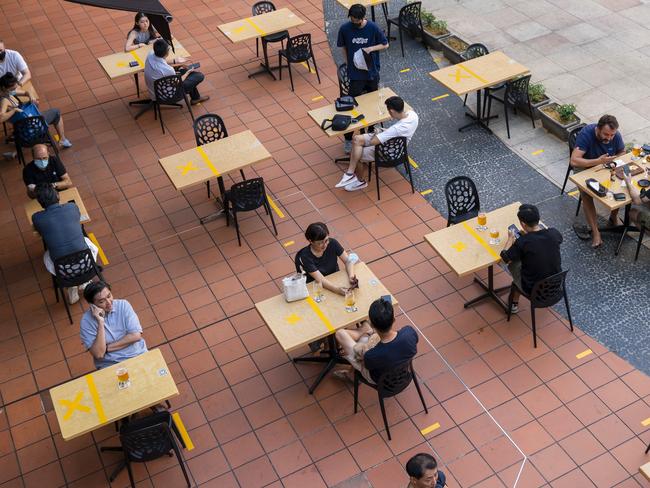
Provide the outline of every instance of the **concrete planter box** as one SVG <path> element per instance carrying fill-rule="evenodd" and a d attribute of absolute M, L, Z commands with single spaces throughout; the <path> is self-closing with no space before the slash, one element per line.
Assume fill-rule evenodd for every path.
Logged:
<path fill-rule="evenodd" d="M 439 41 L 444 55 L 452 64 L 456 64 L 460 63 L 464 61 L 463 54 L 466 50 L 469 45 L 470 44 L 455 35 L 449 35 Z M 465 46 L 461 49 L 450 46 L 450 42 L 459 42 Z"/>
<path fill-rule="evenodd" d="M 428 31 L 425 27 L 423 30 L 423 41 L 426 46 L 437 51 L 442 51 L 442 45 L 440 40 L 446 38 L 451 34 L 449 32 L 442 34 L 438 35 Z"/>
<path fill-rule="evenodd" d="M 531 102 L 531 106 L 533 111 L 534 119 L 540 119 L 541 117 L 539 108 L 549 103 L 551 98 L 545 96 L 545 99 L 539 102 L 535 103 Z M 520 111 L 530 117 L 530 113 L 527 104 L 523 103 L 517 105 L 517 110 Z"/>
<path fill-rule="evenodd" d="M 557 107 L 559 104 L 553 102 L 542 106 L 539 109 L 543 127 L 549 132 L 564 141 L 568 141 L 568 136 L 570 129 L 579 124 L 580 124 L 580 118 L 574 115 L 574 119 L 566 123 L 562 123 L 556 120 L 546 113 L 545 109 Z"/>

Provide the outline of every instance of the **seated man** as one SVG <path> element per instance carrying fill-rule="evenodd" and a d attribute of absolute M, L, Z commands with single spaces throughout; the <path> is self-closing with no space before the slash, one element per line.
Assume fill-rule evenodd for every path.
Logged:
<path fill-rule="evenodd" d="M 166 59 L 171 48 L 169 44 L 163 39 L 157 39 L 153 45 L 153 49 L 148 55 L 146 59 L 144 73 L 146 83 L 151 99 L 155 101 L 154 81 L 158 79 L 176 74 L 174 67 L 182 68 L 187 59 L 181 57 L 173 58 L 169 64 Z M 204 79 L 204 75 L 193 69 L 182 70 L 181 77 L 183 81 L 183 87 L 185 91 L 190 97 L 192 106 L 193 105 L 209 100 L 209 96 L 201 96 L 197 87 Z"/>
<path fill-rule="evenodd" d="M 96 368 L 100 369 L 147 352 L 146 344 L 142 336 L 142 328 L 137 315 L 128 301 L 121 299 L 114 299 L 109 285 L 101 281 L 89 283 L 84 290 L 84 298 L 91 306 L 82 316 L 80 328 L 81 341 L 93 357 Z"/>
<path fill-rule="evenodd" d="M 631 221 L 640 229 L 645 228 L 646 230 L 650 230 L 650 192 L 646 189 L 639 191 L 636 186 L 632 181 L 630 175 L 625 175 L 626 186 L 629 190 L 633 205 L 629 214 Z"/>
<path fill-rule="evenodd" d="M 501 253 L 501 257 L 508 266 L 514 282 L 525 294 L 530 294 L 535 283 L 561 271 L 561 262 L 560 245 L 564 239 L 557 229 L 541 227 L 539 222 L 540 218 L 539 212 L 536 206 L 528 204 L 522 204 L 519 209 L 517 215 L 522 229 L 520 237 L 516 238 L 515 234 L 510 230 L 504 249 Z M 511 309 L 512 313 L 518 313 L 518 301 L 520 294 L 517 290 L 514 295 Z"/>
<path fill-rule="evenodd" d="M 33 160 L 23 168 L 23 180 L 27 188 L 27 194 L 31 199 L 36 198 L 35 189 L 37 185 L 43 183 L 52 185 L 55 190 L 60 191 L 72 187 L 72 181 L 60 159 L 56 156 L 49 156 L 47 145 L 41 144 L 36 144 L 32 149 Z"/>
<path fill-rule="evenodd" d="M 571 153 L 570 163 L 576 172 L 596 166 L 608 163 L 625 153 L 625 146 L 621 135 L 618 130 L 619 126 L 616 118 L 611 115 L 603 115 L 596 124 L 590 124 L 584 127 L 577 136 L 575 147 Z M 597 223 L 597 217 L 592 194 L 588 192 L 581 191 L 582 203 L 586 220 L 591 230 L 592 247 L 596 248 L 603 244 Z M 617 211 L 612 211 L 609 218 L 612 225 L 616 225 Z"/>
<path fill-rule="evenodd" d="M 406 465 L 406 471 L 409 476 L 409 484 L 407 488 L 443 488 L 446 484 L 446 478 L 445 474 L 437 469 L 437 463 L 434 457 L 426 453 L 419 453 L 409 459 Z"/>
<path fill-rule="evenodd" d="M 24 59 L 20 53 L 16 51 L 6 49 L 3 41 L 0 39 L 0 77 L 7 73 L 13 74 L 18 80 L 19 87 L 24 86 L 27 82 L 31 80 L 31 73 Z"/>
<path fill-rule="evenodd" d="M 358 330 L 340 329 L 336 332 L 336 339 L 343 349 L 345 357 L 355 369 L 359 370 L 366 380 L 376 383 L 384 372 L 412 359 L 417 353 L 418 335 L 411 326 L 406 326 L 398 331 L 393 328 L 395 320 L 392 303 L 384 298 L 379 298 L 372 303 L 369 310 L 369 324 L 366 320 Z M 352 379 L 342 370 L 335 372 L 335 376 L 347 380 Z"/>
<path fill-rule="evenodd" d="M 40 233 L 47 249 L 44 255 L 44 263 L 47 270 L 52 274 L 56 274 L 53 261 L 61 257 L 75 253 L 87 248 L 91 250 L 94 259 L 97 258 L 98 249 L 91 240 L 84 236 L 80 221 L 80 211 L 76 204 L 72 203 L 59 204 L 59 195 L 52 185 L 47 183 L 36 184 L 35 191 L 36 198 L 44 210 L 35 213 L 32 217 L 34 228 Z M 76 303 L 79 299 L 77 286 L 65 289 L 70 304 Z"/>
<path fill-rule="evenodd" d="M 355 171 L 359 162 L 365 162 L 374 161 L 375 157 L 375 146 L 384 143 L 390 139 L 396 137 L 406 137 L 409 143 L 418 126 L 419 121 L 419 117 L 413 110 L 407 111 L 404 110 L 405 105 L 403 100 L 397 96 L 393 96 L 386 99 L 385 104 L 391 117 L 397 121 L 392 126 L 385 130 L 368 134 L 355 135 L 353 139 L 352 151 L 350 155 L 350 162 L 347 170 L 342 177 L 340 181 L 336 184 L 336 188 L 344 187 L 346 191 L 355 191 L 367 187 L 368 183 L 362 179 L 358 178 Z"/>

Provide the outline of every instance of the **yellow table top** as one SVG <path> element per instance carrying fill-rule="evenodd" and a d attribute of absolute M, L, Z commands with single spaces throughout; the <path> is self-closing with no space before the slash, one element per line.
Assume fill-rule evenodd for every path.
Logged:
<path fill-rule="evenodd" d="M 431 77 L 439 82 L 458 95 L 462 95 L 512 79 L 529 73 L 529 69 L 499 51 L 495 52 L 437 70 L 429 73 Z"/>
<path fill-rule="evenodd" d="M 348 9 L 355 4 L 360 4 L 366 7 L 370 7 L 381 4 L 388 3 L 389 0 L 336 0 L 340 5 Z"/>
<path fill-rule="evenodd" d="M 391 119 L 384 102 L 388 98 L 397 94 L 390 88 L 384 86 L 379 90 L 355 97 L 358 105 L 353 111 L 337 112 L 333 103 L 307 112 L 319 127 L 324 119 L 332 119 L 335 114 L 349 115 L 353 117 L 363 114 L 364 118 L 359 122 L 352 124 L 344 131 L 334 131 L 330 128 L 324 131 L 328 136 L 332 137 L 355 131 L 365 127 L 387 121 Z M 405 102 L 405 110 L 413 109 Z"/>
<path fill-rule="evenodd" d="M 368 318 L 368 311 L 371 303 L 382 296 L 391 294 L 364 263 L 357 263 L 355 267 L 355 272 L 359 282 L 359 287 L 355 292 L 356 306 L 358 310 L 354 312 L 346 312 L 344 297 L 323 289 L 324 299 L 321 303 L 316 303 L 311 296 L 303 300 L 287 303 L 282 294 L 255 304 L 258 311 L 283 349 L 289 352 L 307 344 L 332 334 L 338 329 L 346 327 Z M 328 281 L 343 286 L 349 286 L 349 281 L 345 269 L 327 276 Z M 307 284 L 308 290 L 312 293 L 312 284 Z M 397 300 L 392 296 L 393 305 L 397 305 Z"/>
<path fill-rule="evenodd" d="M 304 21 L 287 8 L 282 8 L 271 12 L 251 17 L 220 25 L 217 27 L 234 43 L 249 40 L 283 31 L 304 24 Z"/>
<path fill-rule="evenodd" d="M 272 156 L 249 129 L 214 142 L 159 159 L 160 164 L 176 189 L 181 190 L 190 186 L 198 184 L 233 171 L 238 170 L 255 163 L 271 157 Z"/>
<path fill-rule="evenodd" d="M 135 74 L 143 71 L 145 66 L 146 57 L 153 48 L 153 43 L 132 51 L 126 52 L 118 52 L 98 58 L 98 61 L 109 78 L 114 79 L 126 75 Z M 169 60 L 175 57 L 189 57 L 190 53 L 186 50 L 178 40 L 173 39 L 173 44 L 176 52 L 170 51 L 170 55 L 166 58 Z M 129 66 L 129 62 L 137 61 L 139 65 L 132 67 Z"/>
<path fill-rule="evenodd" d="M 497 246 L 489 244 L 489 231 L 477 231 L 477 218 L 472 219 L 428 234 L 423 237 L 431 245 L 447 264 L 451 268 L 461 277 L 466 276 L 493 265 L 501 261 L 500 253 L 503 249 L 508 236 L 507 229 L 509 225 L 514 224 L 520 229 L 517 213 L 520 203 L 516 202 L 491 212 L 486 212 L 488 229 L 498 229 L 500 242 Z"/>
<path fill-rule="evenodd" d="M 79 222 L 83 224 L 91 221 L 90 217 L 81 198 L 77 188 L 75 186 L 59 192 L 59 200 L 61 204 L 73 201 L 78 206 L 81 216 Z M 42 211 L 43 209 L 36 199 L 32 199 L 25 204 L 25 210 L 28 222 L 32 225 L 32 215 L 37 212 Z"/>
<path fill-rule="evenodd" d="M 179 394 L 178 390 L 165 361 L 159 349 L 155 349 L 143 354 L 73 380 L 49 390 L 63 439 L 69 440 L 159 403 Z M 116 371 L 120 367 L 127 367 L 131 387 L 119 390 Z"/>
<path fill-rule="evenodd" d="M 579 189 L 583 190 L 597 201 L 609 209 L 612 210 L 631 204 L 631 200 L 628 189 L 620 185 L 625 182 L 615 177 L 613 182 L 610 181 L 610 171 L 600 166 L 587 169 L 576 173 L 572 173 L 569 178 Z M 627 196 L 625 200 L 619 201 L 605 197 L 599 197 L 588 189 L 585 182 L 589 178 L 594 178 L 609 189 L 614 193 L 623 193 Z M 640 179 L 648 179 L 647 173 L 641 173 L 632 177 L 632 181 L 636 184 L 638 190 L 640 188 L 636 182 Z M 642 167 L 650 168 L 650 163 L 645 162 L 645 157 L 634 161 Z M 632 157 L 632 153 L 628 153 L 619 157 L 624 163 L 629 163 Z"/>

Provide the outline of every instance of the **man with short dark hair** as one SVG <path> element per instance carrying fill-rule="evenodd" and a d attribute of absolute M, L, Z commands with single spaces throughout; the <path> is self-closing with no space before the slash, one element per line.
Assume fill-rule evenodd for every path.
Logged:
<path fill-rule="evenodd" d="M 553 228 L 547 228 L 540 225 L 540 214 L 536 206 L 529 204 L 522 204 L 519 209 L 517 215 L 522 229 L 518 238 L 514 232 L 510 230 L 501 257 L 507 265 L 514 282 L 525 294 L 530 294 L 535 283 L 555 274 L 561 272 L 561 260 L 560 245 L 563 239 L 559 231 Z M 518 312 L 518 301 L 520 294 L 518 290 L 514 292 L 511 310 L 513 314 Z"/>
<path fill-rule="evenodd" d="M 407 488 L 443 488 L 446 484 L 446 477 L 444 473 L 438 470 L 436 461 L 434 457 L 427 453 L 419 453 L 409 459 L 406 465 L 406 471 L 409 476 L 409 484 Z"/>
<path fill-rule="evenodd" d="M 366 19 L 366 7 L 360 4 L 354 4 L 349 9 L 348 14 L 349 22 L 344 23 L 339 29 L 337 41 L 337 46 L 342 48 L 347 65 L 347 72 L 350 82 L 348 95 L 356 97 L 362 94 L 378 90 L 380 63 L 379 52 L 389 47 L 388 41 L 383 32 L 376 23 Z M 359 50 L 363 50 L 362 54 L 364 59 L 365 69 L 357 67 L 355 63 L 355 55 Z M 352 133 L 344 134 L 345 140 L 345 152 L 350 154 L 352 147 Z M 372 126 L 368 128 L 369 133 L 373 130 Z"/>
<path fill-rule="evenodd" d="M 47 146 L 43 144 L 35 144 L 32 149 L 33 160 L 23 168 L 23 180 L 27 188 L 27 194 L 31 199 L 36 198 L 35 189 L 37 185 L 43 183 L 52 185 L 55 190 L 61 191 L 72 187 L 72 181 L 63 164 L 60 159 L 56 156 L 49 155 Z"/>
<path fill-rule="evenodd" d="M 375 160 L 375 146 L 386 142 L 395 137 L 405 137 L 409 143 L 419 124 L 419 117 L 414 110 L 405 110 L 405 102 L 399 96 L 392 96 L 385 100 L 385 104 L 391 117 L 396 122 L 386 130 L 378 130 L 374 133 L 356 135 L 353 139 L 353 145 L 348 168 L 336 185 L 337 189 L 343 186 L 346 191 L 356 191 L 367 187 L 368 183 L 354 173 L 359 162 L 369 162 Z"/>
<path fill-rule="evenodd" d="M 31 80 L 31 73 L 27 64 L 21 54 L 17 51 L 6 49 L 3 41 L 0 39 L 0 77 L 7 73 L 13 74 L 18 80 L 18 85 L 21 87 Z"/>
<path fill-rule="evenodd" d="M 102 281 L 88 283 L 84 290 L 84 298 L 91 306 L 82 316 L 80 328 L 80 334 L 82 343 L 93 357 L 96 368 L 100 369 L 147 352 L 146 344 L 142 336 L 142 327 L 136 314 L 129 302 L 122 299 L 114 299 L 109 285 Z"/>
<path fill-rule="evenodd" d="M 625 147 L 622 136 L 618 130 L 619 126 L 617 119 L 612 115 L 606 115 L 601 116 L 597 124 L 590 124 L 585 126 L 578 135 L 575 146 L 571 154 L 570 163 L 575 172 L 596 166 L 610 163 L 615 159 L 625 153 Z M 597 248 L 603 243 L 597 224 L 597 216 L 592 193 L 581 191 L 582 203 L 586 220 L 591 230 L 592 247 Z M 611 212 L 609 219 L 612 226 L 616 225 L 618 209 Z"/>
<path fill-rule="evenodd" d="M 164 39 L 157 39 L 153 45 L 153 49 L 148 55 L 145 62 L 144 76 L 151 99 L 155 100 L 154 82 L 158 79 L 176 74 L 176 68 L 179 68 L 179 72 L 183 81 L 183 87 L 185 91 L 190 97 L 192 105 L 207 101 L 210 96 L 201 96 L 197 87 L 204 79 L 204 75 L 194 69 L 186 69 L 185 64 L 188 60 L 182 57 L 176 57 L 169 62 L 165 59 L 169 54 L 171 47 Z"/>

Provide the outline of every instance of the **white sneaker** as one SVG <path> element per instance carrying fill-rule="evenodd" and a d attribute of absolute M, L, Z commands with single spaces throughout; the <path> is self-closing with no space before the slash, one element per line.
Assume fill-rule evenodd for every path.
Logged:
<path fill-rule="evenodd" d="M 344 150 L 345 154 L 350 154 L 352 149 L 352 140 L 345 140 L 344 143 Z"/>
<path fill-rule="evenodd" d="M 63 148 L 68 148 L 72 147 L 72 143 L 66 138 L 61 141 L 60 144 Z"/>
<path fill-rule="evenodd" d="M 356 179 L 356 180 L 352 182 L 345 186 L 345 190 L 349 192 L 360 190 L 365 188 L 369 185 L 368 184 L 367 182 Z"/>
<path fill-rule="evenodd" d="M 358 181 L 356 174 L 349 175 L 346 173 L 344 173 L 341 179 L 334 187 L 338 188 L 344 187 L 356 181 Z"/>
<path fill-rule="evenodd" d="M 513 302 L 511 306 L 511 313 L 513 314 L 517 314 L 519 310 L 518 305 L 518 303 Z"/>
<path fill-rule="evenodd" d="M 73 304 L 77 303 L 79 300 L 79 296 L 78 289 L 76 286 L 74 287 L 65 288 L 68 301 L 68 303 L 72 305 Z"/>

